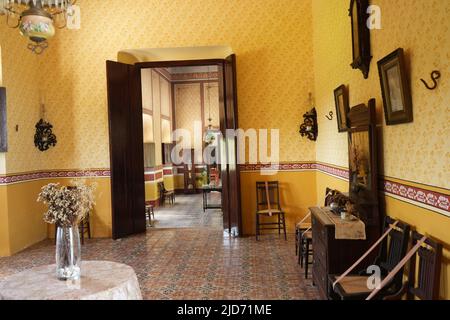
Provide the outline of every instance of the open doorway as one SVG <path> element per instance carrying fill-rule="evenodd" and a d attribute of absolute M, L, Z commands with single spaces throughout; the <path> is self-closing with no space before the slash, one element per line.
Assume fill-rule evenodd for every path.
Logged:
<path fill-rule="evenodd" d="M 147 226 L 154 228 L 173 228 L 194 227 L 223 229 L 221 166 L 219 161 L 221 136 L 220 125 L 219 96 L 219 70 L 217 65 L 187 66 L 141 69 L 142 95 L 144 163 L 145 181 L 145 199 L 147 210 Z"/>
<path fill-rule="evenodd" d="M 178 169 L 183 173 L 183 194 L 195 191 L 198 187 L 209 186 L 214 187 L 213 179 L 221 188 L 221 192 L 213 190 L 207 194 L 210 205 L 215 193 L 219 193 L 222 216 L 222 228 L 232 236 L 240 235 L 241 224 L 239 167 L 237 161 L 237 144 L 236 137 L 225 135 L 228 129 L 238 129 L 236 87 L 236 57 L 232 55 L 222 59 L 187 60 L 142 62 L 131 64 L 107 61 L 108 101 L 110 140 L 111 170 L 112 225 L 114 239 L 146 231 L 146 218 L 145 211 L 147 193 L 156 193 L 158 199 L 160 194 L 158 187 L 147 191 L 144 178 L 163 181 L 166 191 L 176 190 L 175 176 L 180 174 Z M 149 111 L 143 106 L 148 87 L 144 90 L 145 77 L 159 69 L 163 73 L 179 70 L 188 67 L 216 68 L 217 82 L 219 113 L 219 131 L 212 123 L 209 131 L 209 107 L 207 120 L 205 117 L 205 104 L 200 114 L 204 118 L 200 129 L 211 136 L 218 132 L 220 137 L 219 154 L 222 162 L 221 166 L 206 168 L 206 183 L 203 168 L 197 170 L 195 161 L 188 170 L 193 174 L 188 175 L 187 189 L 185 186 L 185 170 L 186 161 L 181 163 L 183 168 L 174 168 L 173 164 L 164 165 L 163 160 L 168 159 L 167 152 L 173 149 L 173 142 L 167 139 L 166 133 L 177 125 L 173 104 L 163 99 L 163 105 L 160 101 L 159 121 L 154 121 L 156 110 Z M 161 97 L 161 78 L 151 76 L 151 85 L 159 85 L 159 101 Z M 144 143 L 144 132 L 153 126 L 153 146 L 150 138 Z M 164 171 L 174 176 L 171 187 L 169 179 L 165 179 Z M 169 80 L 172 91 L 168 96 L 174 101 L 174 91 Z M 158 134 L 162 146 L 158 146 L 155 142 Z M 183 151 L 183 159 L 192 153 Z M 162 91 L 167 90 L 167 84 L 163 84 Z M 205 97 L 205 84 L 201 92 Z M 143 170 L 148 166 L 156 170 Z M 152 95 L 151 104 L 157 97 Z M 179 200 L 175 193 L 175 204 Z M 212 85 L 206 87 L 212 91 Z M 159 126 L 159 130 L 155 131 L 155 126 Z M 201 189 L 201 201 L 204 193 Z M 202 143 L 207 143 L 206 134 L 205 139 Z M 172 111 L 171 117 L 166 116 Z M 165 111 L 161 114 L 162 107 Z M 158 165 L 158 159 L 162 162 Z"/>

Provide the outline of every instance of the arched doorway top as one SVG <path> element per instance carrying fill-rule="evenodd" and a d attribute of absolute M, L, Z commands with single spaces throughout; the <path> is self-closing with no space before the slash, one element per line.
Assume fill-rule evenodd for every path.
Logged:
<path fill-rule="evenodd" d="M 128 50 L 123 50 L 118 53 L 118 62 L 129 64 L 133 64 L 141 62 L 168 61 L 195 60 L 218 59 L 224 59 L 234 53 L 231 48 L 227 46 L 204 46 L 202 47 L 189 47 L 167 48 L 132 49 Z"/>

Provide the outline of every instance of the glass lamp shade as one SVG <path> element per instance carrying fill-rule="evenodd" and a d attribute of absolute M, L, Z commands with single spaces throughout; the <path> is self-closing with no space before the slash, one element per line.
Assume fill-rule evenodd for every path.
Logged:
<path fill-rule="evenodd" d="M 19 25 L 20 33 L 24 36 L 35 42 L 42 42 L 54 36 L 55 32 L 55 27 L 54 27 L 52 18 L 50 17 L 38 14 L 33 14 L 29 15 L 23 14 Z"/>

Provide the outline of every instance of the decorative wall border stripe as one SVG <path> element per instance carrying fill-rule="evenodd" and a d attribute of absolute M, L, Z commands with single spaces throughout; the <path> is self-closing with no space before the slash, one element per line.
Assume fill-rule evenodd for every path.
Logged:
<path fill-rule="evenodd" d="M 6 185 L 45 179 L 66 178 L 103 178 L 110 177 L 110 169 L 89 169 L 87 170 L 71 170 L 34 172 L 19 174 L 15 174 L 0 176 L 0 185 Z"/>
<path fill-rule="evenodd" d="M 275 171 L 273 170 L 282 171 L 309 171 L 307 170 L 315 171 L 317 170 L 341 179 L 348 180 L 349 178 L 349 174 L 348 169 L 340 168 L 325 164 L 321 163 L 305 162 L 297 162 L 293 163 L 282 163 L 273 165 L 253 164 L 248 164 L 240 165 L 241 172 L 249 172 L 265 170 L 270 171 Z"/>
<path fill-rule="evenodd" d="M 450 216 L 450 195 L 445 194 L 430 190 L 397 182 L 392 181 L 382 177 L 379 182 L 379 190 L 388 196 L 411 203 L 424 208 L 438 212 L 447 216 Z"/>
<path fill-rule="evenodd" d="M 450 195 L 416 186 L 409 185 L 407 182 L 395 182 L 386 177 L 380 177 L 379 186 L 379 190 L 386 195 L 426 209 L 434 211 L 450 217 Z M 33 172 L 0 176 L 0 186 L 47 179 L 68 178 L 110 178 L 110 169 L 88 169 L 86 170 L 69 170 Z M 335 167 L 324 163 L 302 162 L 294 163 L 283 163 L 276 165 L 250 164 L 239 165 L 241 172 L 254 172 L 262 170 L 272 171 L 276 170 L 281 171 L 318 171 L 341 179 L 348 180 L 349 174 L 347 169 Z M 169 165 L 165 165 L 152 168 L 146 168 L 145 173 L 145 181 L 155 181 L 160 179 L 167 175 L 174 175 L 174 169 L 179 167 Z"/>
<path fill-rule="evenodd" d="M 450 195 L 410 185 L 406 181 L 405 183 L 395 182 L 384 176 L 380 176 L 379 181 L 379 191 L 386 195 L 435 212 L 448 216 L 450 216 Z M 262 170 L 273 171 L 273 170 L 284 171 L 318 171 L 340 179 L 348 181 L 349 177 L 349 173 L 348 169 L 340 168 L 324 163 L 285 163 L 277 165 L 247 164 L 240 166 L 241 172 L 253 172 Z"/>
<path fill-rule="evenodd" d="M 348 181 L 349 179 L 349 170 L 347 169 L 340 168 L 325 164 L 321 163 L 317 163 L 316 166 L 317 170 L 326 174 L 328 174 L 334 176 L 338 178 L 343 179 Z"/>

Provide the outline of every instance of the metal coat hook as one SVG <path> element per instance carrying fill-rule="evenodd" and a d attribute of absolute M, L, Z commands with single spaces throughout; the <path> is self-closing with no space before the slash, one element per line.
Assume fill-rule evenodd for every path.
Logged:
<path fill-rule="evenodd" d="M 330 110 L 329 115 L 325 115 L 326 118 L 331 121 L 332 119 L 333 121 L 333 118 L 334 114 L 332 110 L 331 112 Z"/>
<path fill-rule="evenodd" d="M 436 89 L 437 85 L 438 85 L 437 80 L 441 77 L 441 73 L 439 71 L 435 70 L 436 71 L 432 71 L 431 76 L 433 82 L 433 86 L 429 86 L 425 81 L 426 80 L 420 79 L 423 83 L 427 89 L 432 90 Z"/>

